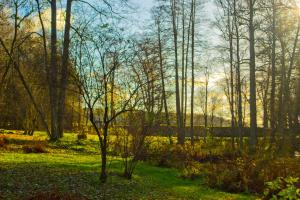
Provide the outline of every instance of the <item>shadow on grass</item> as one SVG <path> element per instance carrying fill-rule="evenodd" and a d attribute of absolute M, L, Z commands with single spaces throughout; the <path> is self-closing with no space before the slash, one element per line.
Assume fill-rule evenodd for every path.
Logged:
<path fill-rule="evenodd" d="M 128 180 L 116 175 L 122 173 L 122 162 L 119 158 L 109 163 L 111 173 L 106 184 L 100 184 L 100 155 L 56 154 L 34 154 L 0 153 L 0 196 L 4 199 L 23 199 L 36 193 L 41 192 L 48 192 L 55 191 L 76 193 L 88 199 L 252 199 L 249 195 L 231 194 L 207 188 L 203 185 L 203 181 L 200 179 L 193 181 L 179 178 L 178 173 L 175 169 L 162 168 L 151 166 L 146 163 L 140 163 L 132 180 Z"/>

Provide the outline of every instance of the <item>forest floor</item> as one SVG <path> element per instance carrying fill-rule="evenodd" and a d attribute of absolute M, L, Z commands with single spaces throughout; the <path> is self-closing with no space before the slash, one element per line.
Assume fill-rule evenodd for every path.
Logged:
<path fill-rule="evenodd" d="M 5 135 L 8 141 L 8 145 L 4 147 L 0 147 L 0 199 L 8 200 L 21 199 L 36 199 L 31 197 L 43 194 L 59 193 L 60 194 L 72 194 L 83 199 L 170 199 L 202 199 L 206 200 L 233 199 L 255 199 L 255 196 L 247 194 L 232 194 L 209 188 L 204 183 L 203 178 L 192 180 L 181 178 L 178 171 L 174 169 L 158 167 L 145 162 L 140 162 L 137 167 L 132 180 L 127 180 L 120 176 L 122 170 L 123 164 L 121 159 L 117 157 L 109 157 L 109 171 L 108 182 L 105 184 L 101 184 L 99 179 L 100 175 L 100 155 L 97 147 L 98 143 L 94 136 L 89 136 L 88 140 L 82 142 L 78 142 L 75 134 L 67 134 L 61 142 L 47 144 L 47 153 L 24 153 L 24 146 L 33 143 L 46 143 L 46 136 L 42 133 L 38 133 L 33 136 L 25 136 L 17 134 L 13 134 Z"/>

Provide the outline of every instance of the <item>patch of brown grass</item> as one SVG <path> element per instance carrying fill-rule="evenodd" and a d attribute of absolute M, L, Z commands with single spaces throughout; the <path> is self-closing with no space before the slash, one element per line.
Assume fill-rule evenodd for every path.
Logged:
<path fill-rule="evenodd" d="M 40 143 L 35 143 L 37 144 L 29 145 L 24 145 L 22 148 L 25 154 L 26 153 L 47 153 L 46 146 L 44 144 Z"/>

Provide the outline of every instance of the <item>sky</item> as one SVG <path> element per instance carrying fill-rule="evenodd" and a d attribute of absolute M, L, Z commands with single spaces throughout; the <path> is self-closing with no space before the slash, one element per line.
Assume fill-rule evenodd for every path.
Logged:
<path fill-rule="evenodd" d="M 206 0 L 202 8 L 198 12 L 200 22 L 198 25 L 201 32 L 198 36 L 200 38 L 204 36 L 206 38 L 207 46 L 201 49 L 200 48 L 200 52 L 205 52 L 201 56 L 197 56 L 198 61 L 200 65 L 207 65 L 207 63 L 200 63 L 204 60 L 214 60 L 215 52 L 209 49 L 216 49 L 216 46 L 220 44 L 220 39 L 218 30 L 211 24 L 217 19 L 214 17 L 220 14 L 217 8 L 214 4 L 213 0 Z M 129 4 L 137 6 L 134 10 L 136 12 L 132 15 L 135 21 L 135 27 L 143 32 L 144 24 L 148 24 L 151 18 L 151 8 L 155 5 L 155 0 L 129 0 Z M 223 115 L 225 118 L 229 116 L 226 108 L 228 107 L 226 98 L 224 95 L 224 93 L 219 86 L 220 82 L 224 77 L 224 64 L 218 63 L 213 62 L 211 68 L 211 72 L 209 80 L 209 88 L 215 90 L 213 89 L 219 88 L 217 91 L 219 96 L 223 97 L 223 101 L 222 105 Z M 197 82 L 203 82 L 205 78 L 202 72 L 199 71 L 196 76 Z M 199 87 L 196 92 L 196 98 L 200 88 Z M 201 112 L 198 107 L 198 112 Z"/>
<path fill-rule="evenodd" d="M 141 17 L 146 20 L 150 18 L 150 11 L 154 4 L 154 0 L 130 0 L 130 2 L 138 7 L 137 12 L 137 16 Z"/>

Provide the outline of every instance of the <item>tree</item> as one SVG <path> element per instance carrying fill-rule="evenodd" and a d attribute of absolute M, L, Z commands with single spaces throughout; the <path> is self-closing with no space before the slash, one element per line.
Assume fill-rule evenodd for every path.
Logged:
<path fill-rule="evenodd" d="M 179 80 L 179 73 L 178 54 L 178 42 L 177 19 L 177 1 L 175 0 L 171 0 L 170 3 L 171 10 L 172 24 L 173 33 L 174 53 L 174 59 L 175 65 L 174 63 L 175 71 L 175 84 L 176 106 L 177 126 L 178 132 L 177 130 L 178 138 L 178 142 L 179 144 L 183 144 L 185 138 L 183 130 L 183 123 L 181 109 L 180 99 Z"/>
<path fill-rule="evenodd" d="M 158 7 L 157 10 L 153 10 L 153 14 L 155 19 L 155 23 L 157 27 L 157 32 L 158 48 L 160 72 L 161 79 L 162 95 L 163 104 L 165 115 L 166 122 L 168 127 L 170 126 L 170 120 L 168 106 L 167 101 L 167 97 L 165 83 L 165 64 L 163 55 L 163 51 L 162 36 L 161 38 L 162 32 L 161 27 L 162 21 L 161 23 L 162 15 L 162 7 Z M 168 131 L 169 141 L 171 145 L 173 143 L 172 136 L 170 130 Z"/>
<path fill-rule="evenodd" d="M 194 71 L 195 65 L 194 61 L 195 41 L 195 18 L 196 2 L 197 1 L 193 0 L 191 4 L 191 21 L 192 25 L 191 38 L 192 41 L 190 42 L 192 43 L 191 50 L 191 58 L 192 78 L 191 95 L 191 118 L 190 122 L 191 134 L 191 142 L 193 146 L 194 144 L 194 86 L 195 78 Z"/>
<path fill-rule="evenodd" d="M 257 121 L 256 100 L 256 77 L 255 73 L 256 73 L 255 52 L 255 37 L 254 16 L 254 9 L 255 1 L 251 0 L 249 0 L 249 41 L 250 61 L 250 65 L 249 63 L 250 69 L 250 150 L 251 152 L 255 152 L 256 146 L 256 137 Z"/>
<path fill-rule="evenodd" d="M 77 83 L 85 103 L 88 109 L 89 119 L 99 139 L 101 155 L 101 181 L 106 183 L 107 177 L 107 155 L 109 128 L 115 119 L 120 115 L 126 112 L 133 110 L 139 101 L 138 93 L 140 86 L 136 76 L 135 76 L 132 63 L 129 62 L 134 54 L 126 52 L 132 49 L 131 42 L 121 37 L 120 36 L 117 31 L 108 25 L 102 25 L 102 31 L 95 34 L 93 27 L 89 30 L 85 25 L 84 28 L 80 27 L 76 30 L 78 37 L 75 42 L 74 51 L 76 53 L 73 57 L 75 60 L 76 66 L 78 73 L 76 77 L 78 77 Z M 113 76 L 117 76 L 113 87 L 109 84 Z M 114 100 L 114 105 L 112 108 L 111 106 L 112 96 Z M 97 114 L 99 114 L 101 121 L 97 121 Z M 120 56 L 115 57 L 116 53 Z M 131 70 L 127 71 L 130 66 Z M 118 61 L 114 60 L 118 58 Z"/>

